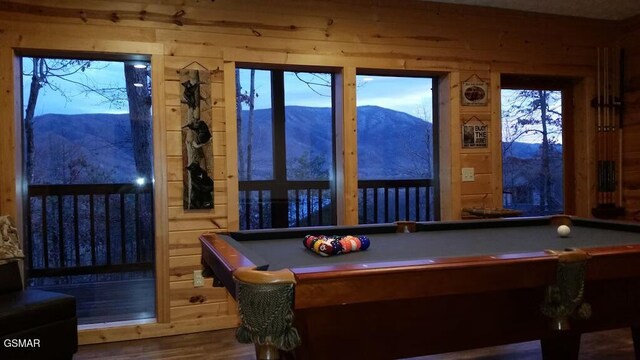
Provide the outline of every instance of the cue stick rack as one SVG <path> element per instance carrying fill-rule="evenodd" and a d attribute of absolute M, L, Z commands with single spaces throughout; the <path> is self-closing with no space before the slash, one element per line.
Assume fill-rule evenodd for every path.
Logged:
<path fill-rule="evenodd" d="M 596 156 L 597 202 L 592 211 L 593 216 L 600 218 L 613 218 L 623 216 L 625 211 L 622 205 L 622 135 L 623 115 L 622 110 L 624 53 L 622 49 L 597 48 L 597 95 L 590 104 L 596 109 Z"/>

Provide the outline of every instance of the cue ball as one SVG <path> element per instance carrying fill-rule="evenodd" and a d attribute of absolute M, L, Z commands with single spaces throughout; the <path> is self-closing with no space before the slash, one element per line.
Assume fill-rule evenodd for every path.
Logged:
<path fill-rule="evenodd" d="M 561 225 L 557 228 L 557 232 L 560 237 L 568 237 L 570 233 L 570 227 L 566 225 Z"/>

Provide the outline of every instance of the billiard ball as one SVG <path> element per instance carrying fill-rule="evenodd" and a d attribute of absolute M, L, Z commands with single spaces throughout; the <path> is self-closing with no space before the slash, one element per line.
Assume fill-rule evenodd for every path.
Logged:
<path fill-rule="evenodd" d="M 561 225 L 557 228 L 557 232 L 560 237 L 568 237 L 570 233 L 570 227 L 566 225 Z"/>
<path fill-rule="evenodd" d="M 370 244 L 370 240 L 368 237 L 364 236 L 360 236 L 359 238 L 361 242 L 361 246 L 360 250 L 366 250 L 369 248 Z"/>

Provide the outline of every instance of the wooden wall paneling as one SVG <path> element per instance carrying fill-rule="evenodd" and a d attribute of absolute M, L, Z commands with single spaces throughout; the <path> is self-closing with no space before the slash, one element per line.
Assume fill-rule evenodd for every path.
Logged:
<path fill-rule="evenodd" d="M 473 167 L 475 175 L 481 174 L 488 175 L 492 175 L 494 167 L 493 166 L 492 153 L 486 151 L 482 152 L 469 152 L 461 151 L 460 158 L 460 167 Z"/>
<path fill-rule="evenodd" d="M 214 320 L 219 317 L 228 315 L 227 303 L 225 298 L 225 301 L 220 302 L 204 303 L 196 305 L 191 304 L 186 306 L 177 306 L 171 308 L 171 317 L 175 322 L 194 319 L 209 319 Z"/>
<path fill-rule="evenodd" d="M 574 85 L 573 91 L 574 121 L 574 137 L 575 183 L 573 184 L 573 190 L 575 194 L 575 215 L 585 217 L 591 217 L 591 209 L 596 205 L 596 189 L 595 138 L 596 127 L 595 120 L 595 111 L 590 105 L 591 100 L 595 94 L 596 84 L 592 76 L 578 81 Z"/>
<path fill-rule="evenodd" d="M 460 191 L 462 197 L 469 195 L 479 195 L 492 194 L 492 174 L 475 174 L 475 180 L 470 182 L 461 182 Z"/>
<path fill-rule="evenodd" d="M 463 204 L 474 203 L 478 203 L 478 197 L 481 196 L 485 200 L 479 202 L 487 207 L 492 207 L 494 178 L 493 173 L 493 159 L 491 155 L 494 150 L 493 134 L 494 128 L 493 124 L 495 119 L 491 118 L 491 107 L 493 99 L 496 95 L 492 86 L 491 72 L 473 69 L 460 72 L 459 85 L 458 89 L 460 101 L 462 97 L 462 83 L 468 80 L 476 81 L 478 78 L 488 85 L 487 104 L 480 106 L 463 106 L 459 101 L 458 105 L 460 110 L 460 119 L 457 131 L 460 143 L 460 167 L 456 174 L 460 182 L 460 212 L 464 207 L 468 207 Z M 462 148 L 462 126 L 466 121 L 479 121 L 487 126 L 487 147 L 483 148 Z M 461 168 L 473 167 L 475 176 L 474 181 L 468 182 L 461 181 Z M 463 216 L 461 213 L 456 216 Z M 453 173 L 455 177 L 456 172 Z"/>
<path fill-rule="evenodd" d="M 168 225 L 169 231 L 196 230 L 207 231 L 211 231 L 228 229 L 227 222 L 227 204 L 216 204 L 216 206 L 213 210 L 200 211 L 192 210 L 194 211 L 185 212 L 182 206 L 168 208 Z"/>
<path fill-rule="evenodd" d="M 622 176 L 623 205 L 627 213 L 627 217 L 639 221 L 640 217 L 640 145 L 637 139 L 640 138 L 640 84 L 640 45 L 637 40 L 640 35 L 640 15 L 624 23 L 625 32 L 621 40 L 621 47 L 625 49 L 624 90 L 624 126 L 622 136 L 623 169 Z"/>
<path fill-rule="evenodd" d="M 438 110 L 439 122 L 439 162 L 440 166 L 439 183 L 440 188 L 441 216 L 442 220 L 460 219 L 461 201 L 460 186 L 461 180 L 460 151 L 461 145 L 459 101 L 460 103 L 460 79 L 459 72 L 453 71 L 440 78 L 438 86 L 439 98 Z"/>
<path fill-rule="evenodd" d="M 181 156 L 173 155 L 167 155 L 167 181 L 181 181 L 183 176 L 182 165 L 182 160 Z"/>
<path fill-rule="evenodd" d="M 18 102 L 21 100 L 20 91 L 21 78 L 19 74 L 20 64 L 12 48 L 5 46 L 0 46 L 0 93 L 4 95 L 0 97 L 0 126 L 3 130 L 0 134 L 0 177 L 0 215 L 9 215 L 15 220 L 19 222 L 22 214 L 21 197 L 18 191 L 20 184 L 22 162 L 21 139 L 22 132 L 21 121 L 21 113 L 22 105 Z M 18 231 L 22 235 L 22 228 L 18 226 Z"/>
<path fill-rule="evenodd" d="M 224 287 L 213 287 L 213 280 L 210 278 L 206 278 L 203 287 L 193 288 L 193 282 L 188 280 L 171 282 L 170 286 L 171 290 L 171 298 L 170 303 L 172 308 L 179 306 L 188 306 L 202 304 L 218 303 L 227 301 L 227 292 Z M 172 318 L 173 322 L 179 320 L 172 317 Z"/>
<path fill-rule="evenodd" d="M 500 196 L 500 200 L 496 200 L 493 194 L 486 194 L 472 194 L 464 195 L 461 200 L 461 206 L 464 210 L 464 208 L 492 208 L 496 202 L 500 202 L 502 198 Z"/>
<path fill-rule="evenodd" d="M 199 237 L 203 232 L 200 230 L 186 230 L 184 231 L 174 231 L 169 233 L 169 252 L 170 256 L 191 255 L 200 255 L 201 253 Z"/>
<path fill-rule="evenodd" d="M 126 26 L 157 27 L 162 24 L 148 19 L 144 21 L 136 21 L 140 17 L 139 13 L 134 13 L 133 20 L 129 20 L 124 12 L 146 11 L 148 17 L 162 12 L 164 16 L 169 16 L 182 9 L 185 13 L 181 20 L 185 28 L 197 31 L 220 28 L 219 32 L 236 32 L 243 30 L 255 37 L 270 37 L 270 33 L 257 35 L 251 30 L 259 31 L 261 26 L 269 30 L 281 28 L 283 33 L 289 36 L 301 33 L 306 40 L 311 34 L 303 33 L 309 29 L 318 29 L 318 35 L 333 40 L 339 34 L 358 34 L 358 38 L 350 41 L 355 43 L 362 42 L 363 35 L 353 30 L 358 30 L 357 21 L 375 23 L 380 28 L 370 37 L 379 41 L 397 42 L 398 36 L 387 39 L 381 35 L 398 27 L 408 29 L 408 39 L 416 41 L 408 45 L 419 47 L 433 35 L 438 48 L 446 47 L 450 42 L 447 37 L 439 36 L 438 32 L 432 35 L 436 28 L 449 33 L 456 33 L 457 29 L 473 29 L 459 35 L 461 39 L 502 39 L 487 50 L 494 52 L 519 45 L 526 47 L 521 51 L 537 54 L 573 54 L 567 50 L 572 42 L 544 42 L 544 48 L 535 48 L 541 38 L 540 31 L 558 36 L 558 28 L 566 30 L 568 40 L 574 35 L 592 34 L 596 37 L 601 37 L 606 23 L 595 21 L 586 21 L 556 17 L 534 16 L 517 12 L 496 10 L 482 11 L 493 16 L 499 15 L 503 18 L 498 24 L 486 21 L 487 17 L 475 12 L 461 19 L 460 14 L 463 8 L 447 5 L 438 5 L 438 10 L 433 13 L 425 12 L 424 4 L 412 4 L 412 8 L 403 7 L 400 9 L 379 5 L 375 7 L 355 7 L 361 10 L 348 11 L 352 6 L 345 4 L 333 4 L 332 9 L 326 15 L 309 10 L 308 5 L 300 9 L 291 2 L 283 2 L 281 6 L 273 6 L 244 1 L 245 5 L 255 9 L 267 7 L 264 11 L 259 12 L 263 21 L 246 21 L 247 13 L 231 6 L 226 14 L 219 10 L 225 6 L 216 6 L 214 11 L 182 6 L 164 6 L 148 4 L 133 6 L 126 6 L 126 2 L 111 2 L 108 14 L 92 13 L 91 8 L 104 11 L 106 7 L 98 7 L 92 3 L 76 1 L 65 5 L 72 8 L 64 9 L 73 16 L 69 21 L 79 22 L 82 11 L 90 18 L 88 22 L 107 25 L 112 22 L 111 15 L 121 13 L 118 23 Z M 332 25 L 347 22 L 345 30 L 333 29 Z M 475 43 L 465 44 L 464 48 L 483 49 Z M 518 34 L 520 29 L 528 29 L 528 37 Z M 513 34 L 517 34 L 513 42 L 503 42 Z M 294 15 L 284 19 L 286 13 L 300 11 Z M 164 27 L 176 27 L 170 20 Z M 201 22 L 206 18 L 211 18 L 214 22 Z M 424 28 L 425 35 L 415 31 Z M 227 21 L 217 21 L 223 16 Z M 200 21 L 204 26 L 194 26 Z M 316 2 L 311 8 L 319 8 Z M 341 11 L 336 11 L 335 6 L 339 6 Z M 509 28 L 510 32 L 504 32 L 504 28 Z M 420 6 L 423 11 L 415 11 Z M 505 57 L 501 52 L 497 57 Z M 477 34 L 488 34 L 481 37 Z"/>
<path fill-rule="evenodd" d="M 167 188 L 166 167 L 166 136 L 164 112 L 165 107 L 164 98 L 165 89 L 164 70 L 164 57 L 156 54 L 151 57 L 152 85 L 153 125 L 154 182 L 155 245 L 156 307 L 156 318 L 158 322 L 169 322 L 169 282 L 168 271 L 169 267 L 168 238 Z"/>
<path fill-rule="evenodd" d="M 35 22 L 31 19 L 26 18 L 22 21 L 12 13 L 7 15 L 7 20 L 1 20 L 2 16 L 0 16 L 0 28 L 9 29 L 9 33 L 16 42 L 20 40 L 20 36 L 24 37 L 35 36 L 39 37 L 48 34 L 54 38 L 68 38 L 90 40 L 103 40 L 126 39 L 126 41 L 152 43 L 156 42 L 155 30 L 151 28 L 142 28 L 137 24 L 133 24 L 136 26 L 125 26 L 111 27 L 108 32 L 104 32 L 104 26 L 100 26 L 92 24 L 82 24 L 82 31 L 78 31 L 80 20 L 75 23 L 57 23 L 56 18 L 50 18 L 52 21 Z M 52 27 L 55 28 L 55 34 L 50 31 Z"/>
<path fill-rule="evenodd" d="M 230 315 L 221 315 L 216 317 L 194 318 L 182 321 L 177 321 L 169 323 L 135 324 L 129 324 L 114 326 L 104 326 L 100 328 L 96 328 L 82 327 L 78 334 L 78 341 L 80 345 L 120 341 L 183 334 L 236 327 L 238 323 L 237 315 L 232 314 Z"/>
<path fill-rule="evenodd" d="M 225 61 L 231 61 L 253 63 L 289 65 L 317 66 L 336 67 L 359 67 L 373 69 L 396 70 L 422 70 L 434 72 L 444 72 L 459 69 L 462 62 L 446 59 L 425 59 L 421 56 L 417 56 L 413 58 L 399 58 L 353 57 L 329 55 L 311 54 L 300 54 L 276 51 L 252 49 L 226 48 L 224 51 L 224 57 Z"/>
<path fill-rule="evenodd" d="M 200 260 L 200 254 L 194 254 L 192 255 L 186 255 L 174 256 L 170 257 L 168 269 L 169 269 L 169 278 L 171 282 L 177 281 L 188 280 L 193 280 L 193 271 L 201 269 Z"/>
<path fill-rule="evenodd" d="M 115 53 L 124 54 L 138 54 L 143 55 L 158 54 L 162 52 L 163 48 L 162 44 L 156 43 L 143 43 L 131 41 L 92 39 L 90 38 L 71 41 L 67 38 L 54 35 L 55 31 L 55 27 L 50 27 L 49 31 L 44 34 L 34 34 L 28 37 L 20 34 L 16 41 L 8 43 L 15 48 L 49 51 L 75 52 L 101 54 L 111 54 Z"/>
<path fill-rule="evenodd" d="M 353 225 L 358 224 L 358 185 L 357 134 L 356 89 L 356 67 L 345 67 L 336 76 L 335 114 L 336 138 L 335 144 L 336 165 L 337 221 L 338 225 Z"/>
<path fill-rule="evenodd" d="M 223 67 L 223 75 L 225 80 L 223 94 L 226 100 L 224 109 L 225 119 L 225 129 L 226 145 L 225 149 L 226 163 L 226 179 L 227 201 L 227 224 L 226 228 L 230 231 L 239 230 L 239 217 L 238 162 L 237 133 L 236 102 L 236 73 L 235 75 L 236 66 L 234 62 L 224 62 Z"/>
<path fill-rule="evenodd" d="M 491 122 L 490 126 L 491 130 L 489 139 L 490 145 L 493 150 L 491 153 L 492 177 L 493 192 L 492 201 L 493 207 L 498 208 L 503 208 L 503 187 L 502 164 L 502 126 L 501 91 L 500 72 L 492 71 L 490 75 L 490 93 L 493 94 L 490 106 L 491 116 Z"/>

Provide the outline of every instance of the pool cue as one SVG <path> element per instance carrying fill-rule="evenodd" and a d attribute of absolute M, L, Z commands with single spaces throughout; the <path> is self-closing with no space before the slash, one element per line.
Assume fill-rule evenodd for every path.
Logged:
<path fill-rule="evenodd" d="M 602 153 L 602 129 L 601 106 L 601 51 L 599 47 L 597 49 L 597 95 L 595 104 L 597 112 L 597 125 L 596 130 L 597 134 L 596 139 L 596 154 L 597 176 L 597 203 L 600 204 L 603 202 L 603 194 L 602 190 L 603 178 Z"/>
<path fill-rule="evenodd" d="M 619 59 L 618 60 L 618 96 L 619 100 L 618 115 L 618 158 L 619 162 L 618 171 L 618 197 L 619 205 L 623 207 L 623 188 L 622 190 L 623 182 L 623 173 L 622 169 L 623 159 L 623 117 L 624 75 L 624 49 L 620 49 L 618 52 Z"/>
<path fill-rule="evenodd" d="M 616 111 L 615 105 L 616 93 L 615 89 L 616 87 L 616 78 L 615 74 L 616 68 L 616 57 L 614 49 L 611 49 L 611 54 L 609 58 L 609 92 L 609 121 L 610 125 L 609 144 L 608 142 L 609 148 L 610 180 L 609 188 L 610 194 L 609 202 L 615 207 L 617 201 L 616 190 L 617 189 L 616 182 L 617 178 L 616 177 L 616 158 L 617 156 L 616 151 L 617 145 L 616 141 L 617 131 L 616 133 L 617 128 L 615 115 Z"/>
<path fill-rule="evenodd" d="M 609 186 L 609 203 L 615 208 L 617 204 L 617 188 L 616 184 L 617 178 L 616 174 L 617 170 L 617 147 L 617 135 L 616 112 L 616 102 L 617 94 L 616 90 L 617 86 L 616 67 L 616 53 L 614 49 L 612 49 L 609 58 L 608 56 L 609 65 L 608 69 L 609 85 L 608 114 L 609 112 L 609 135 L 608 140 L 609 156 L 608 160 L 609 166 L 609 177 L 610 181 Z"/>
<path fill-rule="evenodd" d="M 604 123 L 605 127 L 604 150 L 605 178 L 605 204 L 611 204 L 611 164 L 610 160 L 611 154 L 610 155 L 611 133 L 611 120 L 610 116 L 611 106 L 611 100 L 610 102 L 611 93 L 610 84 L 611 86 L 610 71 L 610 54 L 608 47 L 604 49 L 604 73 L 603 75 L 604 79 L 603 83 L 604 87 L 603 89 L 604 101 Z"/>
<path fill-rule="evenodd" d="M 600 127 L 601 123 L 599 101 L 600 103 L 600 49 L 601 48 L 597 47 L 597 67 L 596 65 L 597 72 L 597 76 L 596 91 L 597 93 L 595 101 L 596 113 L 596 163 L 597 187 L 597 204 L 601 204 L 601 194 L 600 189 L 601 177 L 600 154 Z"/>
<path fill-rule="evenodd" d="M 617 147 L 617 138 L 616 109 L 616 82 L 617 80 L 615 75 L 616 69 L 616 56 L 615 49 L 611 49 L 610 77 L 610 125 L 611 123 L 610 146 L 611 181 L 610 188 L 611 196 L 610 201 L 615 207 L 617 204 L 617 195 L 616 193 L 617 189 L 616 182 L 617 178 L 616 175 L 617 167 L 616 169 Z"/>
<path fill-rule="evenodd" d="M 609 53 L 608 48 L 604 47 L 603 52 L 603 100 L 604 122 L 604 156 L 603 160 L 604 168 L 604 186 L 605 204 L 610 203 L 609 199 L 610 195 L 609 191 L 610 187 L 609 148 L 609 139 L 610 135 L 609 128 L 610 125 L 609 120 L 609 78 Z"/>

